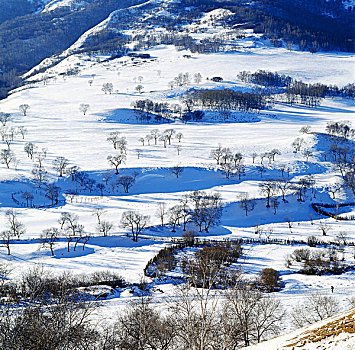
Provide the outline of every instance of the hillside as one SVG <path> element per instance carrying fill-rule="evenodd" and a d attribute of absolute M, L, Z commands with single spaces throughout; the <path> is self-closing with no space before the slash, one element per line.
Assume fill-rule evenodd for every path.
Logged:
<path fill-rule="evenodd" d="M 305 350 L 318 349 L 353 349 L 355 346 L 355 308 L 348 311 L 326 319 L 296 331 L 259 344 L 244 348 L 246 350 L 273 350 L 296 349 L 301 348 Z"/>
<path fill-rule="evenodd" d="M 339 1 L 270 0 L 260 1 L 150 0 L 146 1 L 116 0 L 52 0 L 0 24 L 0 87 L 2 94 L 0 106 L 0 348 L 12 350 L 62 350 L 65 343 L 68 349 L 163 350 L 236 349 L 261 342 L 255 349 L 334 349 L 354 345 L 353 337 L 354 307 L 355 246 L 355 114 L 354 55 L 350 46 L 352 8 Z M 294 328 L 324 320 L 291 333 Z"/>

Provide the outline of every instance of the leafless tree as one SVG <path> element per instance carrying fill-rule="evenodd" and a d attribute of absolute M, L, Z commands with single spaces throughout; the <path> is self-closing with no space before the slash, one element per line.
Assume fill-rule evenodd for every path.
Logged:
<path fill-rule="evenodd" d="M 58 239 L 59 234 L 59 230 L 57 228 L 53 227 L 48 229 L 43 230 L 43 231 L 40 237 L 40 242 L 44 248 L 45 247 L 48 246 L 51 252 L 51 255 L 54 256 L 54 253 L 53 248 L 55 243 Z"/>
<path fill-rule="evenodd" d="M 307 134 L 310 133 L 311 128 L 312 127 L 308 125 L 306 126 L 300 127 L 302 128 L 298 131 L 303 134 Z"/>
<path fill-rule="evenodd" d="M 182 217 L 182 208 L 180 205 L 176 205 L 169 209 L 168 214 L 168 221 L 169 223 L 172 227 L 172 232 L 176 232 L 176 227 L 179 223 L 179 222 Z"/>
<path fill-rule="evenodd" d="M 275 191 L 275 182 L 273 181 L 265 181 L 261 183 L 260 184 L 259 186 L 261 194 L 265 195 L 267 199 L 267 202 L 266 207 L 270 207 L 270 198 L 274 195 Z"/>
<path fill-rule="evenodd" d="M 7 230 L 10 231 L 12 236 L 16 236 L 18 240 L 19 239 L 21 238 L 19 237 L 25 233 L 25 225 L 18 220 L 18 215 L 16 211 L 12 209 L 8 209 L 5 214 L 7 221 Z"/>
<path fill-rule="evenodd" d="M 10 255 L 11 255 L 10 247 L 11 241 L 12 241 L 14 237 L 10 230 L 5 230 L 1 232 L 0 236 L 0 240 L 1 244 L 7 248 L 7 254 Z"/>
<path fill-rule="evenodd" d="M 328 224 L 324 222 L 320 222 L 318 227 L 320 231 L 321 231 L 324 236 L 326 236 L 331 229 L 331 226 Z"/>
<path fill-rule="evenodd" d="M 216 149 L 212 150 L 210 154 L 210 158 L 212 158 L 216 160 L 218 166 L 220 163 L 220 161 L 222 157 L 223 153 L 223 149 L 221 145 L 219 145 Z"/>
<path fill-rule="evenodd" d="M 179 166 L 179 165 L 172 167 L 170 170 L 172 174 L 176 175 L 177 178 L 179 178 L 179 176 L 183 173 L 184 169 L 184 168 Z"/>
<path fill-rule="evenodd" d="M 27 114 L 28 109 L 30 109 L 30 106 L 27 104 L 22 104 L 19 106 L 19 110 L 23 113 L 23 116 L 26 116 Z"/>
<path fill-rule="evenodd" d="M 199 73 L 195 73 L 194 76 L 194 82 L 198 84 L 202 81 L 202 75 Z"/>
<path fill-rule="evenodd" d="M 179 156 L 182 148 L 180 145 L 176 145 L 175 147 L 177 151 L 178 156 Z"/>
<path fill-rule="evenodd" d="M 16 160 L 14 153 L 14 152 L 8 149 L 2 149 L 0 153 L 0 159 L 2 163 L 6 165 L 7 168 L 9 168 L 11 163 L 15 162 Z"/>
<path fill-rule="evenodd" d="M 25 127 L 21 126 L 17 128 L 17 130 L 20 135 L 21 133 L 22 139 L 24 139 L 26 134 L 27 134 L 27 129 Z"/>
<path fill-rule="evenodd" d="M 165 218 L 167 215 L 167 211 L 165 203 L 159 203 L 156 211 L 155 216 L 160 219 L 161 224 L 162 228 L 164 226 L 164 222 Z"/>
<path fill-rule="evenodd" d="M 168 141 L 169 145 L 171 145 L 171 142 L 172 136 L 176 133 L 175 129 L 166 129 L 163 134 L 165 135 Z"/>
<path fill-rule="evenodd" d="M 31 193 L 27 191 L 26 191 L 22 193 L 21 198 L 25 200 L 26 200 L 26 206 L 29 207 L 29 201 L 32 207 L 32 202 L 34 198 L 34 195 Z"/>
<path fill-rule="evenodd" d="M 327 186 L 327 190 L 332 193 L 333 199 L 336 199 L 336 193 L 340 191 L 343 187 L 344 186 L 340 183 L 336 183 L 332 185 L 328 187 Z"/>
<path fill-rule="evenodd" d="M 102 87 L 102 91 L 106 94 L 112 94 L 113 90 L 113 84 L 111 83 L 104 83 Z"/>
<path fill-rule="evenodd" d="M 117 143 L 117 147 L 121 154 L 125 154 L 127 153 L 126 148 L 127 150 L 127 141 L 126 137 L 120 137 L 119 139 L 118 137 Z"/>
<path fill-rule="evenodd" d="M 110 234 L 114 226 L 113 223 L 110 222 L 105 220 L 102 220 L 97 226 L 97 230 L 99 234 L 103 234 L 104 238 L 105 237 Z"/>
<path fill-rule="evenodd" d="M 154 138 L 153 137 L 151 134 L 147 134 L 145 137 L 146 141 L 147 139 L 148 145 L 150 145 L 150 141 Z"/>
<path fill-rule="evenodd" d="M 303 138 L 297 138 L 293 141 L 292 146 L 295 150 L 295 153 L 299 152 L 302 148 L 305 142 Z"/>
<path fill-rule="evenodd" d="M 192 220 L 199 228 L 200 232 L 202 231 L 202 227 L 204 226 L 204 230 L 208 233 L 209 228 L 219 223 L 220 217 L 221 219 L 223 209 L 222 206 L 221 196 L 219 193 L 215 193 L 209 194 L 203 191 L 194 191 L 190 196 L 190 201 L 193 203 Z"/>
<path fill-rule="evenodd" d="M 90 105 L 88 104 L 82 103 L 81 105 L 80 103 L 79 110 L 79 111 L 83 113 L 84 117 L 85 116 L 90 107 Z"/>
<path fill-rule="evenodd" d="M 280 302 L 270 297 L 264 295 L 260 292 L 247 287 L 240 287 L 239 282 L 235 287 L 227 291 L 227 301 L 224 305 L 224 311 L 228 316 L 231 328 L 233 329 L 233 337 L 239 347 L 243 345 L 246 346 L 259 342 L 271 335 L 277 335 L 280 330 L 280 324 L 284 314 L 281 308 Z"/>
<path fill-rule="evenodd" d="M 307 296 L 307 297 L 303 303 L 297 305 L 291 315 L 294 325 L 299 328 L 309 324 L 312 324 L 316 322 L 332 316 L 338 312 L 339 308 L 338 304 L 334 298 L 329 296 L 324 295 L 319 292 L 315 292 Z"/>
<path fill-rule="evenodd" d="M 33 179 L 33 183 L 34 181 L 40 189 L 42 185 L 43 184 L 47 181 L 48 177 L 48 173 L 44 168 L 37 165 L 36 164 L 32 170 Z"/>
<path fill-rule="evenodd" d="M 99 225 L 101 222 L 101 216 L 105 213 L 107 212 L 104 209 L 100 208 L 95 208 L 92 213 L 93 216 L 97 216 L 96 217 Z"/>
<path fill-rule="evenodd" d="M 146 216 L 134 211 L 124 211 L 121 218 L 121 223 L 123 227 L 130 229 L 132 234 L 132 240 L 136 242 L 138 241 L 138 237 L 141 232 L 147 227 L 149 220 L 149 216 Z"/>
<path fill-rule="evenodd" d="M 167 135 L 161 135 L 159 138 L 159 140 L 163 142 L 164 148 L 165 148 L 167 147 L 168 137 Z"/>
<path fill-rule="evenodd" d="M 117 180 L 116 182 L 117 184 L 122 186 L 126 194 L 127 193 L 128 193 L 130 188 L 134 185 L 135 181 L 135 178 L 131 176 L 121 175 Z"/>
<path fill-rule="evenodd" d="M 137 92 L 141 94 L 143 90 L 143 86 L 140 84 L 136 86 L 135 89 Z"/>
<path fill-rule="evenodd" d="M 180 143 L 183 137 L 183 135 L 180 131 L 179 133 L 176 133 L 175 137 L 177 138 L 179 143 Z"/>
<path fill-rule="evenodd" d="M 47 149 L 43 148 L 41 149 L 43 150 L 35 152 L 34 154 L 34 158 L 37 162 L 39 167 L 41 168 L 44 160 L 46 159 L 47 153 Z"/>
<path fill-rule="evenodd" d="M 238 197 L 240 203 L 240 207 L 245 211 L 246 217 L 248 214 L 248 212 L 253 211 L 255 207 L 255 201 L 253 198 L 249 198 L 249 194 L 246 192 L 242 192 Z"/>
<path fill-rule="evenodd" d="M 153 129 L 152 131 L 151 129 L 151 134 L 154 140 L 155 145 L 157 145 L 157 142 L 160 136 L 160 133 L 158 129 Z"/>
<path fill-rule="evenodd" d="M 118 168 L 122 163 L 125 164 L 126 160 L 126 156 L 121 154 L 119 155 L 113 156 L 109 155 L 107 158 L 108 162 L 115 168 L 116 174 L 116 175 L 119 174 Z"/>
<path fill-rule="evenodd" d="M 51 199 L 52 206 L 53 206 L 58 203 L 58 200 L 60 188 L 57 186 L 53 184 L 47 184 L 45 190 L 45 195 L 50 201 Z"/>
<path fill-rule="evenodd" d="M 33 159 L 34 151 L 35 151 L 35 147 L 33 143 L 31 142 L 27 142 L 24 147 L 24 149 L 28 157 L 31 157 L 29 158 Z"/>
<path fill-rule="evenodd" d="M 59 177 L 62 177 L 65 172 L 66 169 L 69 163 L 68 159 L 64 158 L 66 157 L 58 156 L 60 157 L 56 157 L 53 161 L 53 166 L 55 170 L 59 173 Z"/>
<path fill-rule="evenodd" d="M 118 141 L 120 137 L 120 132 L 116 131 L 112 132 L 111 132 L 107 138 L 107 141 L 111 142 L 113 145 L 114 149 L 118 149 L 117 148 Z"/>

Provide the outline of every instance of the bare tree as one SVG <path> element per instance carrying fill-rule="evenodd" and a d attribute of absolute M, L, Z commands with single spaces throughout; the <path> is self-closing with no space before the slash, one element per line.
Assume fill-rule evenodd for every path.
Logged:
<path fill-rule="evenodd" d="M 101 222 L 101 216 L 105 213 L 107 212 L 104 209 L 100 208 L 95 208 L 92 213 L 93 216 L 97 216 L 96 217 L 99 225 Z"/>
<path fill-rule="evenodd" d="M 122 186 L 126 194 L 127 193 L 128 193 L 130 188 L 134 185 L 135 181 L 135 177 L 123 175 L 119 177 L 116 182 L 117 184 Z"/>
<path fill-rule="evenodd" d="M 275 191 L 275 182 L 271 181 L 265 181 L 260 184 L 259 185 L 260 190 L 261 194 L 265 195 L 267 199 L 267 202 L 266 207 L 270 207 L 270 198 L 274 195 Z"/>
<path fill-rule="evenodd" d="M 154 144 L 157 145 L 157 142 L 160 136 L 160 133 L 158 129 L 153 129 L 152 131 L 151 129 L 151 134 L 154 140 Z"/>
<path fill-rule="evenodd" d="M 278 190 L 281 192 L 282 196 L 282 201 L 287 202 L 286 198 L 285 197 L 288 193 L 289 191 L 293 189 L 293 185 L 291 184 L 286 180 L 277 180 L 275 183 Z"/>
<path fill-rule="evenodd" d="M 305 142 L 303 138 L 297 138 L 293 141 L 292 146 L 295 150 L 295 153 L 299 152 L 302 148 Z"/>
<path fill-rule="evenodd" d="M 240 207 L 245 211 L 246 217 L 250 211 L 254 210 L 255 206 L 255 201 L 253 198 L 249 198 L 249 194 L 246 192 L 242 192 L 238 197 L 238 198 L 240 202 Z"/>
<path fill-rule="evenodd" d="M 141 232 L 147 227 L 149 220 L 149 216 L 146 216 L 134 211 L 124 211 L 121 218 L 121 223 L 123 227 L 130 229 L 132 234 L 132 240 L 136 242 L 138 241 L 138 237 Z"/>
<path fill-rule="evenodd" d="M 59 234 L 59 230 L 57 228 L 53 227 L 48 229 L 43 230 L 43 231 L 40 237 L 40 242 L 44 248 L 45 247 L 48 246 L 51 252 L 51 255 L 54 256 L 54 253 L 53 248 L 55 243 L 58 239 Z"/>
<path fill-rule="evenodd" d="M 171 142 L 172 136 L 177 132 L 173 129 L 166 129 L 163 134 L 165 135 L 168 141 L 168 144 L 171 145 Z"/>
<path fill-rule="evenodd" d="M 34 151 L 35 151 L 35 147 L 33 143 L 31 142 L 27 142 L 24 147 L 24 149 L 28 157 L 31 157 L 29 158 L 33 159 Z"/>
<path fill-rule="evenodd" d="M 21 126 L 17 128 L 17 130 L 20 135 L 21 133 L 22 139 L 24 139 L 26 134 L 27 134 L 27 129 L 25 127 Z"/>
<path fill-rule="evenodd" d="M 320 231 L 321 231 L 324 236 L 326 236 L 331 229 L 331 226 L 328 224 L 324 222 L 320 222 L 318 227 Z"/>
<path fill-rule="evenodd" d="M 175 136 L 178 140 L 179 144 L 180 143 L 183 137 L 183 134 L 180 132 L 175 135 Z"/>
<path fill-rule="evenodd" d="M 60 157 L 56 157 L 53 161 L 53 166 L 55 170 L 59 173 L 59 177 L 62 177 L 65 172 L 66 169 L 69 163 L 68 159 L 64 158 L 66 157 L 58 156 Z"/>
<path fill-rule="evenodd" d="M 184 168 L 179 166 L 179 165 L 172 167 L 170 170 L 172 174 L 176 175 L 177 178 L 179 178 L 179 176 L 183 173 L 184 169 Z"/>
<path fill-rule="evenodd" d="M 15 210 L 11 209 L 8 209 L 5 214 L 7 221 L 7 230 L 10 231 L 11 235 L 17 237 L 17 239 L 20 239 L 20 236 L 25 233 L 25 225 L 18 220 L 18 215 Z"/>
<path fill-rule="evenodd" d="M 135 89 L 137 92 L 141 94 L 143 90 L 143 86 L 140 84 L 136 86 Z"/>
<path fill-rule="evenodd" d="M 164 224 L 164 220 L 168 213 L 167 212 L 165 203 L 159 203 L 158 206 L 157 210 L 155 214 L 156 217 L 160 219 L 161 225 L 163 228 Z"/>
<path fill-rule="evenodd" d="M 223 149 L 221 145 L 219 145 L 216 149 L 212 150 L 210 154 L 210 158 L 212 158 L 216 160 L 218 166 L 220 163 L 220 161 L 222 157 L 223 153 Z"/>
<path fill-rule="evenodd" d="M 48 177 L 48 173 L 44 168 L 37 165 L 36 164 L 32 170 L 33 179 L 33 183 L 34 181 L 40 189 L 42 185 L 43 184 L 47 181 Z"/>
<path fill-rule="evenodd" d="M 109 155 L 107 158 L 108 162 L 115 168 L 116 174 L 116 175 L 119 174 L 118 168 L 122 163 L 125 164 L 126 160 L 126 156 L 121 154 L 120 155 L 114 156 Z"/>
<path fill-rule="evenodd" d="M 113 145 L 114 149 L 117 149 L 118 141 L 120 137 L 120 132 L 116 131 L 112 132 L 111 132 L 107 138 L 107 141 L 111 142 Z"/>
<path fill-rule="evenodd" d="M 14 152 L 8 149 L 2 149 L 0 153 L 0 159 L 2 163 L 6 165 L 7 168 L 9 168 L 11 163 L 15 162 L 16 160 L 14 153 Z"/>
<path fill-rule="evenodd" d="M 194 76 L 194 82 L 198 84 L 202 81 L 202 75 L 199 73 L 195 73 Z"/>
<path fill-rule="evenodd" d="M 22 104 L 19 106 L 19 110 L 23 113 L 23 116 L 26 116 L 27 114 L 28 109 L 30 109 L 30 106 L 27 104 Z"/>
<path fill-rule="evenodd" d="M 307 296 L 307 297 L 302 304 L 298 304 L 294 310 L 291 315 L 293 322 L 296 327 L 302 327 L 306 325 L 311 324 L 329 317 L 335 315 L 339 310 L 338 304 L 334 298 L 329 296 L 324 295 L 319 292 L 315 292 Z"/>
<path fill-rule="evenodd" d="M 74 252 L 75 250 L 77 245 L 81 239 L 82 239 L 84 230 L 84 226 L 78 223 L 79 218 L 77 215 L 70 213 L 66 212 L 62 212 L 61 215 L 60 219 L 58 221 L 60 225 L 60 229 L 61 229 L 67 241 L 67 250 L 69 253 L 70 249 L 70 243 L 75 240 L 74 248 Z"/>
<path fill-rule="evenodd" d="M 169 215 L 168 218 L 169 223 L 172 227 L 172 232 L 176 232 L 176 227 L 179 223 L 179 222 L 182 217 L 182 208 L 180 205 L 176 205 L 169 209 L 168 214 Z"/>
<path fill-rule="evenodd" d="M 57 186 L 53 184 L 47 184 L 46 187 L 45 191 L 45 195 L 50 201 L 51 199 L 52 206 L 53 206 L 58 203 L 58 199 L 59 195 L 60 187 Z"/>
<path fill-rule="evenodd" d="M 110 222 L 105 220 L 103 220 L 98 223 L 97 228 L 98 233 L 103 235 L 105 237 L 110 234 L 114 226 L 113 223 Z"/>
<path fill-rule="evenodd" d="M 80 103 L 79 110 L 79 111 L 83 113 L 84 117 L 85 116 L 90 107 L 90 106 L 91 105 L 82 103 L 81 105 Z"/>
<path fill-rule="evenodd" d="M 224 312 L 228 317 L 228 321 L 233 331 L 233 337 L 239 346 L 248 346 L 254 343 L 261 341 L 270 335 L 277 335 L 280 330 L 280 324 L 284 314 L 281 308 L 280 302 L 272 298 L 265 296 L 260 292 L 249 288 L 238 282 L 235 287 L 227 291 L 227 301 L 224 305 Z"/>
<path fill-rule="evenodd" d="M 101 90 L 106 94 L 112 94 L 113 90 L 113 84 L 111 83 L 105 83 L 102 85 L 102 89 Z"/>
<path fill-rule="evenodd" d="M 12 120 L 12 117 L 10 113 L 6 113 L 0 112 L 0 122 L 4 128 L 8 122 Z"/>
<path fill-rule="evenodd" d="M 34 195 L 31 193 L 27 191 L 26 191 L 22 193 L 21 198 L 25 200 L 26 200 L 26 206 L 29 207 L 29 201 L 31 204 L 32 207 L 32 202 L 34 198 Z"/>
<path fill-rule="evenodd" d="M 10 247 L 11 242 L 14 237 L 13 236 L 10 230 L 5 230 L 1 232 L 0 237 L 1 244 L 5 246 L 7 249 L 7 254 L 9 255 L 11 254 Z"/>

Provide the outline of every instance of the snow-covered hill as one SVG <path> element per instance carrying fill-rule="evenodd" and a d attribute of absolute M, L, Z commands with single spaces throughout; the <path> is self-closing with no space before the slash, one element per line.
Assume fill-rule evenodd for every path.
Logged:
<path fill-rule="evenodd" d="M 68 7 L 73 10 L 76 10 L 82 8 L 91 3 L 95 2 L 97 0 L 46 0 L 47 4 L 43 10 L 43 12 L 49 12 L 57 9 L 61 7 Z"/>
<path fill-rule="evenodd" d="M 350 310 L 318 322 L 288 334 L 248 347 L 242 349 L 246 350 L 282 350 L 291 349 L 314 350 L 350 350 L 355 349 L 355 309 Z"/>

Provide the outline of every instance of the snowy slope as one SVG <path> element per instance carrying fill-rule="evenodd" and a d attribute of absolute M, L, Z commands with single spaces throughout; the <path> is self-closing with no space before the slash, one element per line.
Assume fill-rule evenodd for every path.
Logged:
<path fill-rule="evenodd" d="M 350 350 L 355 348 L 355 331 L 354 327 L 355 323 L 355 309 L 350 310 L 337 315 L 318 322 L 288 334 L 248 347 L 242 349 L 248 350 L 272 350 L 293 349 L 314 350 L 312 349 L 333 350 L 339 349 L 346 350 Z"/>
<path fill-rule="evenodd" d="M 43 10 L 42 12 L 49 12 L 57 9 L 61 7 L 69 7 L 72 9 L 78 9 L 86 6 L 86 5 L 96 1 L 97 0 L 51 0 L 49 1 L 47 0 L 47 4 Z"/>

